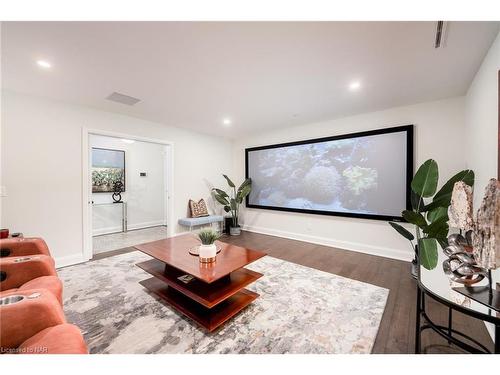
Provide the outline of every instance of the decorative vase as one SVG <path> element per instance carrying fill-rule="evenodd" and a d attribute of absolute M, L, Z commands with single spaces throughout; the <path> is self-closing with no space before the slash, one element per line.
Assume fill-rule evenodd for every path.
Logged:
<path fill-rule="evenodd" d="M 216 255 L 217 249 L 215 244 L 206 245 L 202 244 L 199 248 L 199 259 L 201 263 L 210 263 L 215 261 L 216 259 Z"/>
<path fill-rule="evenodd" d="M 235 227 L 231 226 L 230 229 L 230 235 L 233 236 L 237 236 L 241 234 L 241 228 L 239 226 Z"/>

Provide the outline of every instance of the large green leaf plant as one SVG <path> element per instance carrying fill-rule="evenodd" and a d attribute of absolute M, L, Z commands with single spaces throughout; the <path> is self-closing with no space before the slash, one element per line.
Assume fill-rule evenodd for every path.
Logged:
<path fill-rule="evenodd" d="M 438 244 L 444 248 L 447 244 L 447 238 L 449 229 L 448 222 L 448 208 L 450 204 L 454 183 L 461 181 L 472 187 L 474 183 L 474 172 L 470 170 L 464 170 L 454 175 L 438 190 L 439 171 L 436 161 L 429 159 L 418 169 L 411 183 L 411 205 L 412 209 L 403 211 L 402 215 L 406 222 L 414 225 L 415 235 L 399 224 L 393 222 L 389 223 L 397 232 L 409 241 L 424 268 L 431 270 L 437 266 L 438 258 Z"/>
<path fill-rule="evenodd" d="M 231 214 L 233 227 L 238 227 L 239 207 L 242 202 L 251 191 L 252 187 L 251 179 L 247 178 L 236 190 L 236 186 L 227 175 L 223 175 L 227 182 L 229 186 L 232 190 L 230 194 L 226 193 L 224 190 L 216 188 L 213 189 L 214 196 L 217 201 L 224 206 L 224 211 Z"/>

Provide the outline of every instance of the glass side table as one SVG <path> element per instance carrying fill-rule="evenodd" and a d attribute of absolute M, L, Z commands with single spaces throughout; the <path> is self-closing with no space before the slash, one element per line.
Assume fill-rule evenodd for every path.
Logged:
<path fill-rule="evenodd" d="M 459 331 L 453 329 L 452 318 L 453 320 L 453 310 L 458 311 L 464 314 L 483 321 L 491 323 L 495 326 L 495 337 L 494 354 L 500 353 L 500 313 L 453 290 L 452 287 L 463 287 L 464 285 L 453 282 L 446 276 L 442 268 L 442 264 L 446 257 L 439 248 L 438 265 L 432 270 L 428 270 L 418 264 L 417 286 L 417 296 L 415 350 L 417 354 L 421 352 L 421 333 L 427 329 L 431 329 L 445 339 L 451 344 L 455 345 L 470 353 L 492 353 L 490 350 L 473 338 Z M 435 324 L 426 313 L 426 297 L 429 297 L 438 302 L 448 307 L 448 326 L 443 326 Z M 473 285 L 478 286 L 487 285 L 487 279 Z"/>
<path fill-rule="evenodd" d="M 127 207 L 127 203 L 122 201 L 122 202 L 101 203 L 94 203 L 91 205 L 96 206 L 116 206 L 121 205 L 122 211 L 121 209 L 122 217 L 122 232 L 127 232 Z"/>

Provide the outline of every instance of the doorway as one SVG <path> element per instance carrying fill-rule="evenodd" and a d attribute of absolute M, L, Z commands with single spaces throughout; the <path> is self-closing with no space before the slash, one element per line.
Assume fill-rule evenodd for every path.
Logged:
<path fill-rule="evenodd" d="M 87 130 L 84 134 L 84 155 L 88 156 L 84 162 L 84 250 L 87 259 L 130 251 L 134 245 L 169 237 L 171 233 L 172 206 L 170 202 L 172 197 L 172 153 L 173 145 L 169 142 L 141 138 L 123 134 Z"/>

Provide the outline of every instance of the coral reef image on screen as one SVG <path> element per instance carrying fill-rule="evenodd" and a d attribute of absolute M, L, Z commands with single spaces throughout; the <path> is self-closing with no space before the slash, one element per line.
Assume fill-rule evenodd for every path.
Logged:
<path fill-rule="evenodd" d="M 398 132 L 280 147 L 252 150 L 248 150 L 248 175 L 252 180 L 253 189 L 249 197 L 249 205 L 322 211 L 393 216 L 401 217 L 401 212 L 406 208 L 407 136 L 406 131 Z"/>

